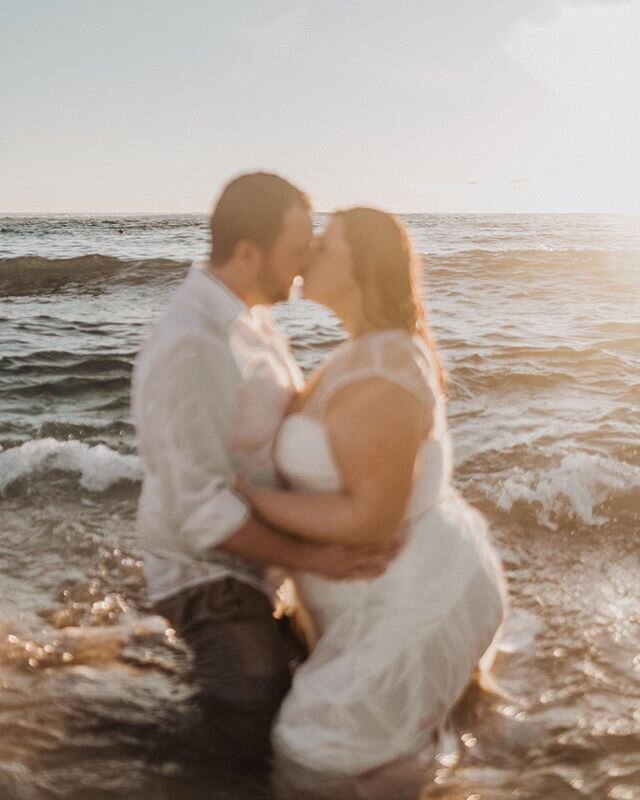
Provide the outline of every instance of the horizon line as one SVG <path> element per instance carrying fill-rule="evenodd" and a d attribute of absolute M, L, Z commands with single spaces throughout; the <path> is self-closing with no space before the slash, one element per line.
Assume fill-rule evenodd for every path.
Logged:
<path fill-rule="evenodd" d="M 640 216 L 640 211 L 505 211 L 435 211 L 421 210 L 405 211 L 391 210 L 382 208 L 390 213 L 400 216 L 422 215 L 441 216 L 465 215 L 469 216 L 494 215 L 536 215 L 540 216 L 547 215 L 562 216 L 580 215 L 607 216 Z M 71 216 L 91 216 L 136 217 L 167 216 L 209 216 L 212 211 L 131 211 L 94 210 L 90 211 L 0 211 L 0 217 Z M 325 215 L 334 213 L 334 210 L 321 209 L 313 209 L 312 213 Z"/>

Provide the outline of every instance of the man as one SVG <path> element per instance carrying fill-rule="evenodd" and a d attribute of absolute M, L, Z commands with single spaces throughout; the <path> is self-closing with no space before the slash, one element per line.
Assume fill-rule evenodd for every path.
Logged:
<path fill-rule="evenodd" d="M 286 343 L 273 327 L 266 307 L 287 298 L 294 276 L 303 273 L 313 233 L 309 201 L 302 192 L 279 176 L 260 173 L 241 176 L 225 187 L 211 218 L 212 251 L 208 261 L 194 264 L 136 359 L 133 383 L 133 412 L 145 474 L 136 523 L 144 556 L 150 597 L 156 611 L 167 618 L 193 650 L 195 672 L 204 707 L 220 736 L 235 754 L 258 762 L 268 757 L 270 724 L 290 684 L 289 655 L 281 627 L 273 620 L 272 587 L 265 578 L 267 565 L 313 571 L 338 580 L 380 574 L 389 558 L 388 552 L 367 553 L 336 546 L 320 546 L 290 537 L 261 524 L 233 489 L 236 473 L 260 485 L 275 485 L 277 480 L 271 457 L 272 444 L 285 411 L 302 378 Z"/>

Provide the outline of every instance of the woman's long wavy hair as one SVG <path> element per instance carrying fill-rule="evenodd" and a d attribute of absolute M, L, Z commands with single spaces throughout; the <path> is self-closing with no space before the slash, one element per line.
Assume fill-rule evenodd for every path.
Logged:
<path fill-rule="evenodd" d="M 361 291 L 365 318 L 376 329 L 402 329 L 421 336 L 425 339 L 435 359 L 441 386 L 445 383 L 444 376 L 433 337 L 428 326 L 419 288 L 416 256 L 405 228 L 394 215 L 371 208 L 358 207 L 336 212 L 335 216 L 341 220 L 352 258 L 353 276 Z"/>

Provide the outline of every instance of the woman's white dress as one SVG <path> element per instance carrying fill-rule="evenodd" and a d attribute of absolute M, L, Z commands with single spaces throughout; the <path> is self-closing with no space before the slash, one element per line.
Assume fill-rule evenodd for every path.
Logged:
<path fill-rule="evenodd" d="M 341 479 L 332 456 L 323 417 L 329 399 L 346 384 L 377 376 L 403 387 L 433 411 L 434 428 L 419 450 L 414 485 L 402 528 L 408 533 L 407 544 L 383 576 L 374 580 L 338 582 L 300 571 L 295 576 L 298 589 L 315 623 L 320 639 L 308 660 L 298 669 L 273 730 L 274 751 L 286 760 L 323 773 L 357 775 L 398 758 L 437 748 L 438 734 L 480 660 L 488 652 L 504 616 L 506 596 L 501 568 L 488 540 L 485 519 L 462 499 L 451 484 L 451 450 L 444 402 L 429 349 L 421 338 L 398 330 L 372 333 L 344 343 L 331 359 L 303 411 L 287 418 L 281 428 L 275 450 L 277 466 L 294 489 L 320 492 L 339 490 Z"/>

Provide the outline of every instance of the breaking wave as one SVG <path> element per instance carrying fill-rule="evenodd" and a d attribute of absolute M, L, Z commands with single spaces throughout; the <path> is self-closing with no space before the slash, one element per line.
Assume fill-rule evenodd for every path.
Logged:
<path fill-rule="evenodd" d="M 568 453 L 553 465 L 535 470 L 526 470 L 518 466 L 511 467 L 508 472 L 486 488 L 487 497 L 502 511 L 509 512 L 518 504 L 524 504 L 534 511 L 538 523 L 555 531 L 564 523 L 578 521 L 590 526 L 600 526 L 609 521 L 609 517 L 597 511 L 602 504 L 628 492 L 640 489 L 640 467 L 595 454 L 583 452 Z"/>
<path fill-rule="evenodd" d="M 76 441 L 61 442 L 53 438 L 47 438 L 27 442 L 19 446 L 0 452 L 0 493 L 19 480 L 43 471 L 59 470 L 78 474 L 80 486 L 88 491 L 101 492 L 119 481 L 138 482 L 143 476 L 138 456 L 119 453 L 102 444 L 92 446 Z"/>

